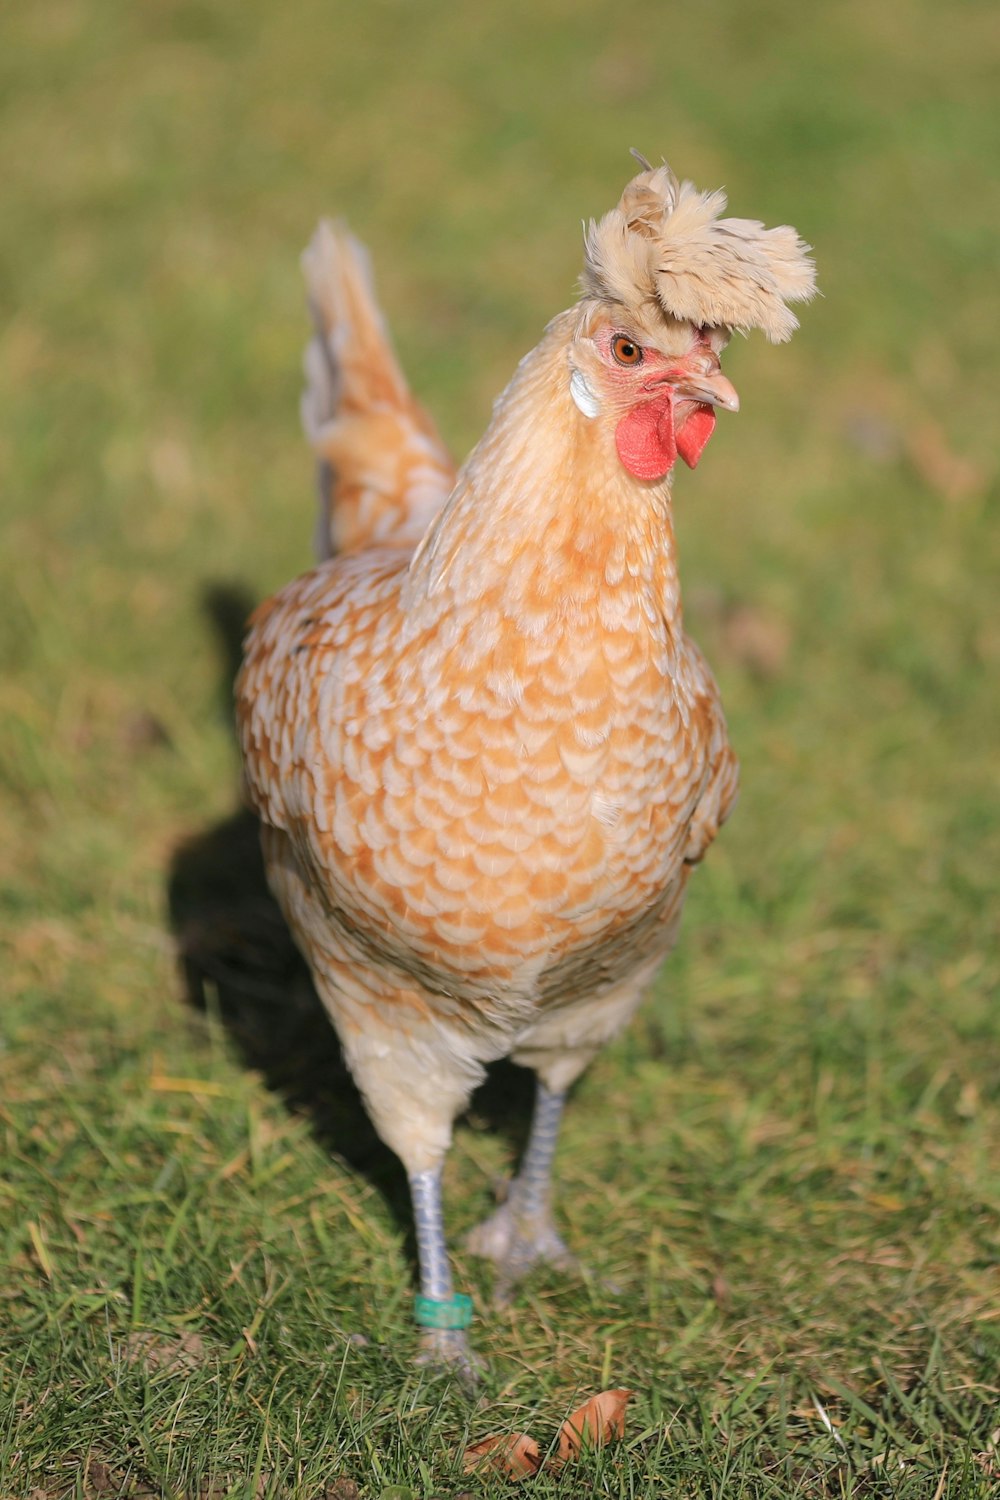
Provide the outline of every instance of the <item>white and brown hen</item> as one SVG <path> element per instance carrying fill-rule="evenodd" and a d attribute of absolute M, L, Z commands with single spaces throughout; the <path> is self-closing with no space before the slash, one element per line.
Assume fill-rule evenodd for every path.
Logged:
<path fill-rule="evenodd" d="M 669 481 L 677 455 L 694 468 L 713 430 L 716 408 L 739 409 L 718 359 L 733 330 L 761 329 L 773 342 L 787 339 L 798 324 L 787 304 L 814 294 L 813 264 L 794 229 L 723 217 L 725 199 L 644 164 L 615 209 L 588 228 L 580 301 L 553 319 L 499 398 L 486 433 L 456 473 L 430 419 L 407 390 L 375 303 L 363 249 L 342 229 L 322 224 L 304 260 L 317 333 L 308 351 L 304 421 L 321 466 L 320 565 L 285 588 L 254 614 L 237 694 L 248 797 L 260 817 L 269 881 L 305 957 L 377 1130 L 406 1166 L 413 1196 L 422 1284 L 416 1307 L 426 1355 L 468 1369 L 469 1299 L 454 1294 L 442 1226 L 440 1179 L 453 1125 L 492 1060 L 508 1056 L 537 1074 L 537 1105 L 526 1155 L 506 1201 L 470 1241 L 510 1281 L 538 1259 L 569 1260 L 551 1219 L 548 1180 L 562 1105 L 570 1085 L 630 1017 L 675 939 L 688 879 L 734 804 L 738 773 L 712 674 L 683 628 Z"/>

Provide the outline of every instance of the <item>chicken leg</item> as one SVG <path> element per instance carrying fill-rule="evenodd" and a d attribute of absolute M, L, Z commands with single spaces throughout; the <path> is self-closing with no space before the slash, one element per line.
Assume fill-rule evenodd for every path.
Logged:
<path fill-rule="evenodd" d="M 506 1301 L 514 1285 L 538 1262 L 546 1262 L 566 1270 L 576 1269 L 578 1263 L 557 1232 L 551 1212 L 551 1174 L 566 1091 L 553 1092 L 539 1079 L 536 1084 L 535 1102 L 529 1138 L 517 1176 L 510 1185 L 506 1199 L 486 1220 L 471 1231 L 466 1240 L 466 1247 L 471 1253 L 493 1260 L 500 1270 L 494 1295 L 498 1301 Z"/>
<path fill-rule="evenodd" d="M 416 1305 L 416 1319 L 421 1328 L 421 1351 L 417 1363 L 449 1367 L 467 1387 L 476 1383 L 482 1367 L 469 1348 L 466 1331 L 472 1312 L 471 1298 L 453 1293 L 451 1273 L 444 1231 L 441 1197 L 441 1172 L 439 1168 L 410 1173 L 408 1177 L 413 1208 L 419 1262 L 420 1292 Z"/>

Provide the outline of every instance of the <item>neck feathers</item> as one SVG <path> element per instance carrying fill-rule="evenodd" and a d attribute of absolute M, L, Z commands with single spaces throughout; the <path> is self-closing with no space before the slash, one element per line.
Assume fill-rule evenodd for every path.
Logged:
<path fill-rule="evenodd" d="M 540 344 L 524 359 L 497 404 L 489 428 L 464 465 L 453 494 L 413 557 L 405 593 L 406 608 L 421 610 L 421 601 L 473 599 L 497 592 L 505 602 L 505 609 L 541 620 L 548 614 L 588 610 L 602 593 L 637 590 L 657 596 L 667 608 L 680 615 L 669 494 L 666 484 L 637 483 L 621 466 L 608 424 L 584 417 L 571 397 L 567 346 L 579 315 L 574 309 L 553 320 Z"/>

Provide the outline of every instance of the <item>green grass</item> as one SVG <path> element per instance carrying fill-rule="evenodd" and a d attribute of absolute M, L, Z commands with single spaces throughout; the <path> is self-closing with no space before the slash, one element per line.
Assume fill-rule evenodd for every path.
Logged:
<path fill-rule="evenodd" d="M 0 1495 L 323 1496 L 503 1495 L 508 1484 L 460 1474 L 464 1444 L 492 1432 L 530 1430 L 545 1445 L 583 1395 L 608 1384 L 635 1390 L 625 1441 L 565 1476 L 531 1483 L 537 1495 L 978 1498 L 1000 1491 L 1000 1151 L 998 889 L 998 495 L 995 432 L 1000 20 L 990 4 L 697 5 L 551 0 L 502 7 L 199 0 L 42 0 L 5 11 L 0 55 L 0 297 L 6 318 L 0 349 L 0 919 L 4 940 L 0 1115 Z M 320 212 L 344 212 L 370 243 L 404 360 L 458 450 L 473 442 L 514 362 L 568 298 L 579 263 L 579 218 L 611 206 L 635 145 L 709 186 L 727 183 L 734 212 L 793 222 L 816 247 L 823 296 L 788 349 L 739 343 L 726 362 L 745 404 L 676 493 L 689 622 L 716 667 L 745 775 L 741 806 L 695 881 L 681 944 L 642 1017 L 581 1082 L 560 1149 L 560 1217 L 594 1274 L 582 1283 L 538 1275 L 508 1311 L 491 1309 L 486 1272 L 456 1256 L 490 1370 L 478 1402 L 412 1368 L 411 1257 L 403 1177 L 371 1132 L 265 896 L 238 798 L 227 694 L 240 609 L 309 564 L 312 480 L 296 417 L 303 318 L 296 256 Z M 448 1164 L 447 1205 L 454 1240 L 484 1212 L 525 1131 L 526 1092 L 510 1069 L 476 1103 Z"/>

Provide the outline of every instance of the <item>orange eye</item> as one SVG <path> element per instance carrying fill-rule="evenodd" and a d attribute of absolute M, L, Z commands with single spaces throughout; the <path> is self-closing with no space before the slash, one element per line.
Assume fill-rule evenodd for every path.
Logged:
<path fill-rule="evenodd" d="M 640 364 L 643 358 L 643 349 L 625 335 L 619 335 L 613 339 L 611 347 L 613 356 L 618 363 L 625 366 L 634 366 Z"/>

